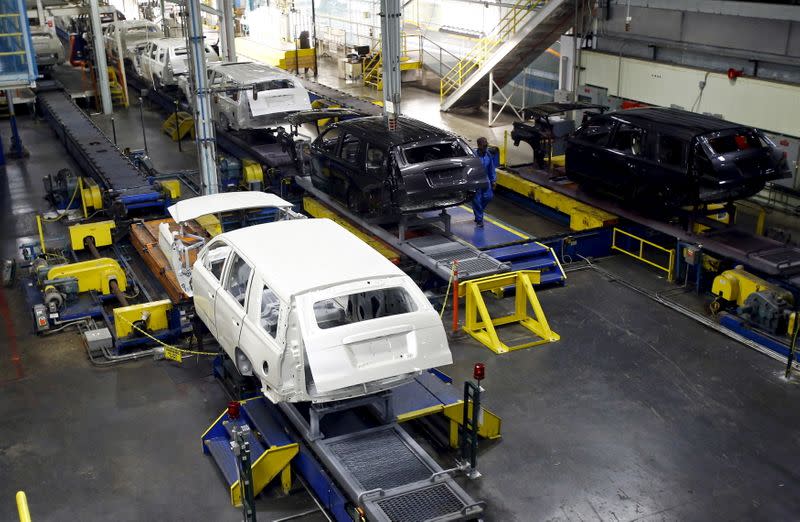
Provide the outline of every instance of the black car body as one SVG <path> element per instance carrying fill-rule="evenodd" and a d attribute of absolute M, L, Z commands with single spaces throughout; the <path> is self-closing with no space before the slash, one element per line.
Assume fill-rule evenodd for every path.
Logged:
<path fill-rule="evenodd" d="M 589 188 L 597 188 L 638 206 L 666 208 L 732 201 L 749 197 L 763 189 L 767 181 L 791 176 L 786 158 L 760 130 L 712 117 L 672 108 L 638 108 L 594 116 L 587 121 L 568 139 L 566 153 L 566 173 L 569 178 Z"/>
<path fill-rule="evenodd" d="M 350 209 L 368 218 L 379 218 L 383 221 L 397 220 L 402 214 L 452 207 L 471 199 L 475 192 L 488 184 L 487 176 L 481 162 L 462 138 L 411 118 L 399 117 L 396 130 L 389 132 L 382 115 L 349 119 L 328 125 L 310 145 L 307 152 L 310 156 L 310 174 L 314 186 L 346 203 Z"/>

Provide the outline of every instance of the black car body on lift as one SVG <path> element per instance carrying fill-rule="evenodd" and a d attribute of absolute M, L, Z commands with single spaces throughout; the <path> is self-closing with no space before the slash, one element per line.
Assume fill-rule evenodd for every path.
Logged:
<path fill-rule="evenodd" d="M 671 108 L 638 108 L 599 115 L 590 118 L 568 138 L 566 153 L 566 176 L 587 188 L 599 189 L 618 198 L 631 205 L 645 209 L 672 209 L 683 206 L 727 202 L 750 197 L 763 189 L 767 181 L 791 176 L 786 158 L 762 132 L 756 129 L 708 116 Z"/>
<path fill-rule="evenodd" d="M 419 121 L 405 117 L 398 118 L 396 131 L 388 131 L 382 115 L 348 119 L 327 125 L 310 145 L 302 148 L 301 161 L 315 186 L 347 204 L 350 209 L 373 221 L 387 223 L 399 220 L 401 215 L 456 206 L 470 200 L 476 191 L 487 186 L 488 180 L 481 162 L 462 138 Z M 311 121 L 309 118 L 324 116 L 325 112 L 309 111 L 295 115 L 289 119 L 295 125 Z"/>
<path fill-rule="evenodd" d="M 596 114 L 601 114 L 607 110 L 606 106 L 577 102 L 562 103 L 558 102 L 552 102 L 524 108 L 522 112 L 523 121 L 515 121 L 510 136 L 515 146 L 519 146 L 520 142 L 524 142 L 530 145 L 533 151 L 534 162 L 540 169 L 544 169 L 552 157 L 564 154 L 567 137 L 576 129 L 575 118 L 560 118 L 567 113 L 575 111 L 580 111 L 584 120 Z"/>

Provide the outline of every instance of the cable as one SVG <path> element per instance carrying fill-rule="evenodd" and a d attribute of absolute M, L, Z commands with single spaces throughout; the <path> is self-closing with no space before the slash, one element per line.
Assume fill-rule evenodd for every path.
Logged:
<path fill-rule="evenodd" d="M 694 111 L 699 110 L 700 104 L 704 90 L 707 85 L 708 78 L 710 74 L 710 71 L 707 71 L 704 76 L 704 80 L 701 82 L 699 92 L 697 98 L 693 104 L 691 108 L 691 112 L 696 112 Z"/>
<path fill-rule="evenodd" d="M 442 307 L 440 311 L 440 319 L 442 319 L 444 312 L 446 308 L 451 287 L 453 281 L 455 276 L 455 270 L 451 269 L 451 272 L 443 302 Z"/>
<path fill-rule="evenodd" d="M 62 213 L 58 214 L 57 218 L 48 218 L 42 217 L 42 221 L 47 222 L 54 222 L 58 221 L 67 215 L 69 210 L 72 205 L 79 190 L 79 185 L 76 182 L 75 189 L 69 202 Z"/>

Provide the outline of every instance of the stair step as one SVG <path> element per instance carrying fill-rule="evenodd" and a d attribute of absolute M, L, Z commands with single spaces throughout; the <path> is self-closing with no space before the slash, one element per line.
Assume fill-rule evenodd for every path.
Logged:
<path fill-rule="evenodd" d="M 540 254 L 549 254 L 549 249 L 537 243 L 527 243 L 523 244 L 497 248 L 485 251 L 486 254 L 500 261 L 512 261 L 515 259 L 528 257 Z"/>
<path fill-rule="evenodd" d="M 538 270 L 543 271 L 548 268 L 553 269 L 556 265 L 555 260 L 551 257 L 545 257 L 547 258 L 524 259 L 518 261 L 512 262 L 512 270 Z"/>
<path fill-rule="evenodd" d="M 235 483 L 238 479 L 238 469 L 236 459 L 230 447 L 230 441 L 222 436 L 217 438 L 207 439 L 205 442 L 206 447 L 222 473 L 229 487 Z"/>
<path fill-rule="evenodd" d="M 542 273 L 541 276 L 540 284 L 548 284 L 558 282 L 563 282 L 564 278 L 562 275 L 560 270 L 553 270 L 553 271 Z"/>

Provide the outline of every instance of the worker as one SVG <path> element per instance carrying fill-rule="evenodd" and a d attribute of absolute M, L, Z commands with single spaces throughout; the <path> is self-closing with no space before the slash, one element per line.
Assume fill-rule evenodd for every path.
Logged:
<path fill-rule="evenodd" d="M 474 153 L 480 158 L 487 175 L 488 184 L 485 188 L 477 190 L 474 196 L 472 204 L 474 219 L 477 227 L 484 227 L 484 212 L 489 203 L 493 198 L 493 191 L 496 185 L 495 159 L 489 149 L 487 140 L 484 136 L 477 139 L 477 148 Z"/>

